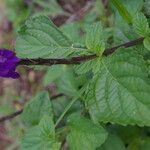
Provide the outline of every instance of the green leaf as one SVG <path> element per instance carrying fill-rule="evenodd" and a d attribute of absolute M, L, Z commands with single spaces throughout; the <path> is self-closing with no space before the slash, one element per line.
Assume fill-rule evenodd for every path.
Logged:
<path fill-rule="evenodd" d="M 114 134 L 110 134 L 107 139 L 105 143 L 99 148 L 97 149 L 100 150 L 126 150 L 124 143 L 123 143 L 119 137 Z"/>
<path fill-rule="evenodd" d="M 50 100 L 49 98 L 49 94 L 46 92 L 42 92 L 40 93 L 33 98 L 32 100 L 27 103 L 23 111 L 22 115 L 21 115 L 24 122 L 30 125 L 34 125 L 38 124 L 40 120 L 44 115 L 48 115 L 52 117 L 53 115 L 53 113 Z"/>
<path fill-rule="evenodd" d="M 80 74 L 84 74 L 90 71 L 94 72 L 95 73 L 98 71 L 101 64 L 101 58 L 95 58 L 95 59 L 84 62 L 78 65 L 74 65 L 74 69 L 76 73 L 80 75 Z"/>
<path fill-rule="evenodd" d="M 55 133 L 55 129 L 54 124 L 51 117 L 45 116 L 44 116 L 40 122 L 39 125 L 33 127 L 27 130 L 24 136 L 21 141 L 21 149 L 24 150 L 51 150 L 59 150 L 60 148 L 60 142 L 59 144 L 56 140 Z"/>
<path fill-rule="evenodd" d="M 93 124 L 90 120 L 79 116 L 80 115 L 74 114 L 69 117 L 68 121 L 70 132 L 68 136 L 67 135 L 67 140 L 69 144 L 70 149 L 73 150 L 94 150 L 102 144 L 104 143 L 107 137 L 107 132 L 100 126 Z"/>
<path fill-rule="evenodd" d="M 100 22 L 99 22 L 97 23 L 96 23 L 90 26 L 87 31 L 86 40 L 86 45 L 88 49 L 92 52 L 96 53 L 96 54 L 101 56 L 105 49 L 105 35 L 103 31 L 104 31 L 104 30 Z"/>
<path fill-rule="evenodd" d="M 85 33 L 84 35 L 85 30 L 83 26 L 84 25 L 79 24 L 81 23 L 75 22 L 70 22 L 72 23 L 68 23 L 61 26 L 61 31 L 65 32 L 65 33 L 67 36 L 68 37 L 72 40 L 73 43 L 78 43 L 86 45 L 85 44 Z"/>
<path fill-rule="evenodd" d="M 150 126 L 150 81 L 148 77 L 147 69 L 142 57 L 138 53 L 132 49 L 127 49 L 121 48 L 111 56 L 103 59 L 101 68 L 99 68 L 99 73 L 95 77 L 87 89 L 87 94 L 86 105 L 89 110 L 90 114 L 94 121 L 98 121 L 108 123 L 106 122 L 116 123 L 124 125 L 130 124 L 132 125 L 136 124 L 142 126 Z"/>
<path fill-rule="evenodd" d="M 87 61 L 82 63 L 78 65 L 74 65 L 74 69 L 76 73 L 80 75 L 80 74 L 84 74 L 92 70 L 95 65 L 95 60 L 89 60 L 91 61 Z"/>
<path fill-rule="evenodd" d="M 18 56 L 22 58 L 47 58 L 54 58 L 65 57 L 74 52 L 75 51 L 81 51 L 84 49 L 78 48 L 74 48 L 73 49 L 72 44 L 68 38 L 51 22 L 48 17 L 44 16 L 34 16 L 27 20 L 25 24 L 21 29 L 19 33 L 19 35 L 16 42 L 16 51 Z"/>
<path fill-rule="evenodd" d="M 65 68 L 65 70 L 63 74 L 61 76 L 56 82 L 59 90 L 60 92 L 66 94 L 64 95 L 75 96 L 77 94 L 78 90 L 78 81 L 76 80 L 75 75 L 73 72 L 72 68 L 71 68 L 67 66 L 65 66 L 64 70 Z"/>
<path fill-rule="evenodd" d="M 57 66 L 52 66 L 49 68 L 48 69 L 48 70 L 45 76 L 44 77 L 44 85 L 47 85 L 54 81 L 58 78 L 63 74 L 65 70 L 65 66 L 55 65 Z"/>
<path fill-rule="evenodd" d="M 137 13 L 134 19 L 133 20 L 133 26 L 136 33 L 140 35 L 145 37 L 146 36 L 150 34 L 149 24 L 148 23 L 147 19 L 143 13 Z"/>
<path fill-rule="evenodd" d="M 146 37 L 143 42 L 145 48 L 150 51 L 150 37 Z"/>
<path fill-rule="evenodd" d="M 120 42 L 128 42 L 126 41 L 131 40 L 137 38 L 137 36 L 131 27 L 131 25 L 124 22 L 126 21 L 120 16 L 119 12 L 115 9 L 114 8 L 114 13 L 115 17 L 114 15 L 115 20 L 114 25 L 115 23 L 115 31 L 118 31 L 116 32 L 118 33 L 114 32 L 114 39 L 118 38 L 117 39 L 117 42 L 115 39 L 114 43 L 117 44 L 115 45 L 120 44 Z M 139 1 L 133 0 L 120 0 L 121 2 L 128 11 L 130 14 L 130 15 L 134 17 L 137 13 L 138 12 L 141 10 L 142 10 L 143 6 L 143 0 L 137 0 Z M 126 38 L 127 36 L 127 40 Z"/>
<path fill-rule="evenodd" d="M 115 6 L 120 14 L 124 19 L 125 21 L 126 19 L 127 23 L 132 23 L 132 17 L 126 8 L 125 6 L 124 8 L 124 6 L 121 2 L 120 0 L 112 0 L 113 5 Z"/>

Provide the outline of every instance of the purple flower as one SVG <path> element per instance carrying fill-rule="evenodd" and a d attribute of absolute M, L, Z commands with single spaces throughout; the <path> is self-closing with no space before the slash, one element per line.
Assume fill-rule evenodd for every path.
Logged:
<path fill-rule="evenodd" d="M 19 63 L 20 59 L 16 57 L 14 52 L 6 49 L 0 49 L 0 77 L 12 78 L 16 79 L 14 78 L 19 78 L 19 74 L 16 72 L 15 71 L 16 68 L 18 63 Z"/>

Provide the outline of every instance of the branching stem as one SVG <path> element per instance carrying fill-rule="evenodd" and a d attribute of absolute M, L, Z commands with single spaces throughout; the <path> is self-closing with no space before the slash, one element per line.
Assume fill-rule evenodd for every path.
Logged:
<path fill-rule="evenodd" d="M 68 64 L 66 65 L 75 64 L 80 64 L 82 62 L 94 59 L 97 57 L 95 54 L 91 54 L 93 55 L 86 55 L 75 57 L 74 57 L 67 59 L 61 58 L 63 59 L 41 59 L 43 58 L 35 59 L 22 59 L 19 64 L 20 65 L 46 65 L 51 66 L 49 65 L 64 64 Z M 125 43 L 114 47 L 105 49 L 104 53 L 102 54 L 106 56 L 107 56 L 111 54 L 119 48 L 122 47 L 126 48 L 134 46 L 142 43 L 144 39 L 143 37 L 136 39 Z"/>
<path fill-rule="evenodd" d="M 94 59 L 97 57 L 94 53 L 93 55 L 87 55 L 83 56 L 75 57 L 68 59 L 40 59 L 42 58 L 36 59 L 22 59 L 19 64 L 20 65 L 48 65 L 63 64 L 80 64 L 82 62 Z M 136 39 L 125 43 L 111 48 L 105 49 L 103 55 L 107 56 L 111 54 L 119 48 L 122 47 L 126 48 L 134 46 L 142 43 L 144 39 L 143 37 Z M 0 123 L 13 118 L 17 116 L 23 112 L 23 109 L 20 110 L 6 116 L 1 117 L 0 119 Z M 66 113 L 74 103 L 79 97 L 80 96 L 78 96 L 74 98 L 66 108 L 60 117 L 57 121 L 55 125 L 57 126 Z M 56 98 L 63 95 L 62 94 L 58 96 L 56 96 Z M 55 97 L 54 97 L 50 99 L 55 99 Z"/>

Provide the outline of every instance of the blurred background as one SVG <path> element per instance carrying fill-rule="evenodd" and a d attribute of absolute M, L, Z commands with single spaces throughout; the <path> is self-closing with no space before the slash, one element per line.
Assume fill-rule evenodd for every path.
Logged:
<path fill-rule="evenodd" d="M 119 30 L 119 28 L 126 29 L 125 25 L 122 21 L 120 16 L 113 8 L 108 5 L 109 0 L 0 0 L 0 47 L 6 48 L 10 49 L 15 50 L 15 42 L 19 28 L 29 16 L 33 15 L 37 15 L 44 14 L 48 16 L 58 26 L 70 37 L 72 41 L 80 42 L 84 44 L 84 38 L 85 28 L 87 24 L 90 24 L 96 21 L 101 20 L 104 26 L 108 27 L 107 31 L 111 36 L 107 39 L 109 39 L 108 46 L 115 44 L 120 43 L 120 41 L 128 41 L 128 39 L 132 39 L 132 36 L 124 31 Z M 25 67 L 18 67 L 18 72 L 22 75 L 18 80 L 8 79 L 4 79 L 0 78 L 0 117 L 9 114 L 18 110 L 22 109 L 24 104 L 33 96 L 39 91 L 45 89 L 51 93 L 52 97 L 58 93 L 56 85 L 52 81 L 61 75 L 60 71 L 53 75 L 48 72 L 47 73 L 47 69 L 38 71 L 36 69 Z M 0 150 L 17 150 L 19 144 L 18 140 L 22 133 L 21 128 L 23 127 L 23 123 L 20 120 L 18 116 L 12 120 L 4 123 L 0 123 Z M 139 9 L 143 9 L 144 13 L 148 16 L 150 16 L 150 5 L 149 0 L 122 0 L 127 6 L 129 11 L 133 13 Z M 69 74 L 69 77 L 67 77 L 68 83 L 61 82 L 65 87 L 65 84 L 73 84 L 71 77 L 75 78 Z M 77 81 L 85 81 L 81 76 Z M 117 27 L 117 30 L 112 30 L 113 26 Z M 63 86 L 63 93 L 67 92 Z M 111 35 L 115 34 L 115 38 Z M 134 8 L 132 7 L 134 4 Z M 59 87 L 63 85 L 61 84 Z"/>

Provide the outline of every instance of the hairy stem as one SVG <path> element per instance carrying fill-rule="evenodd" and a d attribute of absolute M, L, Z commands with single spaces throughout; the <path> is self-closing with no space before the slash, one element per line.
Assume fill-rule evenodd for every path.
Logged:
<path fill-rule="evenodd" d="M 75 64 L 80 64 L 82 62 L 94 59 L 97 57 L 96 54 L 91 54 L 93 55 L 85 55 L 77 57 L 73 57 L 68 59 L 42 59 L 43 58 L 35 59 L 21 59 L 20 63 L 17 65 L 46 65 L 51 66 L 49 65 L 64 64 L 68 64 L 66 65 Z M 105 49 L 104 53 L 102 54 L 106 56 L 107 56 L 111 54 L 117 50 L 118 48 L 122 47 L 126 48 L 134 46 L 142 43 L 144 39 L 143 37 L 136 39 L 125 43 L 114 47 Z"/>

